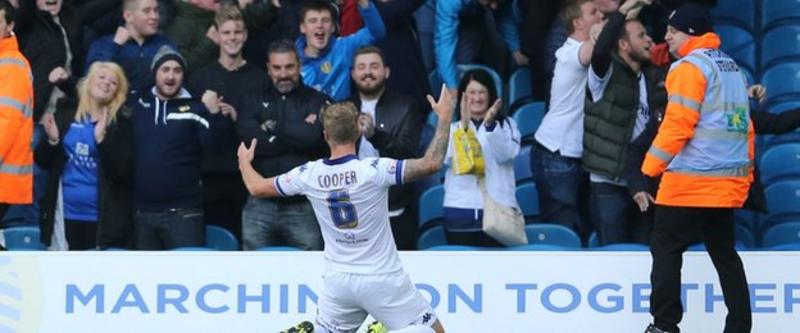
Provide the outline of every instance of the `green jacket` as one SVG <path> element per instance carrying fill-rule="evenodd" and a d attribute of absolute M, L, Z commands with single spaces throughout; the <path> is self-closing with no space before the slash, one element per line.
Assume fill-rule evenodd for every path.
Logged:
<path fill-rule="evenodd" d="M 615 180 L 620 180 L 623 175 L 628 148 L 635 125 L 639 103 L 639 76 L 616 54 L 612 54 L 612 74 L 600 100 L 594 102 L 587 100 L 585 109 L 582 164 L 587 171 L 608 177 Z M 667 102 L 667 95 L 664 85 L 666 70 L 651 65 L 643 67 L 642 72 L 645 77 L 648 96 L 648 105 L 650 114 L 655 117 L 662 114 Z"/>

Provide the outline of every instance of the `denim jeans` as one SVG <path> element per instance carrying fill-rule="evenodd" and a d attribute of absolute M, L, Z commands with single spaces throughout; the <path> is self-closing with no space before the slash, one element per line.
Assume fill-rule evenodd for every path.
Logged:
<path fill-rule="evenodd" d="M 593 181 L 590 186 L 590 210 L 592 223 L 597 233 L 600 245 L 619 243 L 637 243 L 649 245 L 649 237 L 652 224 L 652 219 L 649 213 L 641 213 L 629 192 L 627 187 Z"/>
<path fill-rule="evenodd" d="M 139 250 L 167 250 L 182 247 L 201 247 L 205 246 L 205 226 L 202 209 L 172 209 L 164 211 L 154 212 L 149 212 L 137 211 L 134 216 L 136 240 L 136 248 Z"/>
<path fill-rule="evenodd" d="M 323 250 L 323 244 L 322 235 L 311 205 L 307 200 L 287 201 L 281 201 L 281 199 L 267 199 L 250 197 L 245 205 L 242 216 L 243 250 L 253 250 L 267 246 L 291 246 L 306 250 Z"/>
<path fill-rule="evenodd" d="M 551 152 L 540 144 L 535 142 L 530 160 L 534 181 L 539 192 L 540 218 L 542 222 L 559 224 L 578 232 L 584 239 L 588 235 L 586 226 L 581 219 L 580 208 L 586 202 L 582 197 L 587 189 L 589 178 L 588 173 L 583 169 L 579 158 L 570 158 L 561 156 L 559 152 Z"/>

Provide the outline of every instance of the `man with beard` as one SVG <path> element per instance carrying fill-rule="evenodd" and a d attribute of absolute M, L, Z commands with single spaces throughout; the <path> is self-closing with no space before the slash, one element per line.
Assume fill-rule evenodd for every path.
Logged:
<path fill-rule="evenodd" d="M 240 141 L 236 129 L 236 120 L 244 97 L 259 92 L 265 80 L 264 70 L 249 63 L 242 57 L 242 48 L 248 38 L 248 32 L 241 10 L 235 5 L 225 5 L 216 14 L 214 21 L 214 29 L 219 33 L 219 59 L 192 73 L 190 80 L 191 91 L 199 96 L 204 95 L 218 105 L 221 113 L 227 117 L 223 120 L 217 135 L 222 154 L 206 154 L 203 159 L 204 212 L 207 223 L 219 225 L 229 230 L 239 237 L 241 233 L 241 220 L 242 208 L 247 198 L 247 193 L 238 171 L 236 153 Z"/>
<path fill-rule="evenodd" d="M 386 89 L 386 81 L 390 75 L 390 70 L 385 64 L 382 51 L 376 47 L 363 47 L 356 52 L 351 77 L 359 93 L 351 99 L 362 113 L 359 119 L 361 135 L 358 145 L 358 157 L 361 159 L 377 157 L 386 157 L 400 160 L 414 158 L 422 127 L 425 120 L 423 112 L 412 97 Z M 390 188 L 389 197 L 389 215 L 395 240 L 398 248 L 402 250 L 414 250 L 416 241 L 417 223 L 413 200 L 413 187 L 406 185 L 396 185 Z"/>
<path fill-rule="evenodd" d="M 344 37 L 335 37 L 336 22 L 334 14 L 335 10 L 328 1 L 314 0 L 306 4 L 301 11 L 301 20 L 300 29 L 303 35 L 296 40 L 296 47 L 303 65 L 302 75 L 304 83 L 315 89 L 329 95 L 334 101 L 340 101 L 350 97 L 350 84 L 347 72 L 352 66 L 353 55 L 358 48 L 371 44 L 385 35 L 385 27 L 383 21 L 375 7 L 369 0 L 358 0 L 358 6 L 360 14 L 365 24 L 365 28 L 360 29 L 357 33 Z"/>
<path fill-rule="evenodd" d="M 642 134 L 651 120 L 656 122 L 666 106 L 666 92 L 664 88 L 665 70 L 651 64 L 649 50 L 654 45 L 640 21 L 633 18 L 644 5 L 648 5 L 652 0 L 628 0 L 611 16 L 598 37 L 593 51 L 588 83 L 592 101 L 586 105 L 584 128 L 582 161 L 584 169 L 590 172 L 590 215 L 601 244 L 624 243 L 634 243 L 648 244 L 652 222 L 649 214 L 645 214 L 654 200 L 647 191 L 637 191 L 632 193 L 626 173 L 630 143 Z"/>
<path fill-rule="evenodd" d="M 328 152 L 318 115 L 320 111 L 329 101 L 327 96 L 303 84 L 300 78 L 301 67 L 300 59 L 293 43 L 285 39 L 271 43 L 269 48 L 267 68 L 272 83 L 256 94 L 251 94 L 243 103 L 237 121 L 239 136 L 245 143 L 257 138 L 259 144 L 255 151 L 254 167 L 261 175 L 272 177 L 286 172 L 308 161 L 324 157 Z M 307 250 L 322 250 L 323 240 L 312 208 L 306 197 L 298 196 L 275 198 L 259 198 L 251 196 L 247 201 L 242 213 L 243 250 L 254 250 L 261 247 L 278 245 L 291 246 Z"/>
<path fill-rule="evenodd" d="M 201 178 L 201 158 L 204 149 L 208 149 L 215 140 L 211 135 L 217 131 L 219 109 L 212 100 L 207 99 L 202 103 L 191 95 L 183 86 L 185 60 L 178 52 L 168 46 L 163 46 L 155 55 L 151 66 L 156 83 L 151 89 L 143 90 L 128 101 L 133 108 L 133 118 L 135 153 L 134 178 L 134 195 L 136 247 L 141 250 L 161 250 L 182 247 L 196 247 L 205 245 L 205 226 L 202 207 L 203 193 Z"/>
<path fill-rule="evenodd" d="M 110 61 L 115 62 L 121 66 L 130 82 L 130 88 L 134 92 L 140 89 L 146 89 L 153 81 L 152 73 L 149 68 L 155 55 L 164 45 L 168 45 L 176 49 L 171 41 L 158 33 L 159 25 L 159 5 L 157 0 L 123 0 L 123 17 L 126 24 L 117 28 L 115 34 L 102 37 L 92 43 L 87 56 L 85 68 L 89 68 L 94 61 Z"/>

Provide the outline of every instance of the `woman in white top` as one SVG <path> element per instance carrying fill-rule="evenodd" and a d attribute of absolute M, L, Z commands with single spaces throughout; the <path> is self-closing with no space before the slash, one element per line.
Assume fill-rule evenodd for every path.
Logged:
<path fill-rule="evenodd" d="M 447 170 L 445 178 L 444 219 L 448 244 L 497 247 L 503 245 L 481 231 L 484 201 L 478 178 L 485 177 L 486 191 L 491 198 L 504 205 L 518 207 L 515 194 L 514 160 L 520 149 L 520 133 L 513 119 L 500 114 L 501 102 L 497 97 L 494 82 L 489 74 L 485 70 L 477 69 L 466 72 L 462 77 L 458 89 L 461 113 L 460 121 L 452 124 L 448 150 L 445 163 L 451 166 L 454 156 L 453 137 L 457 130 L 463 131 L 468 127 L 473 129 L 480 144 L 485 164 L 485 174 L 479 177 L 473 174 L 455 175 L 452 168 Z"/>

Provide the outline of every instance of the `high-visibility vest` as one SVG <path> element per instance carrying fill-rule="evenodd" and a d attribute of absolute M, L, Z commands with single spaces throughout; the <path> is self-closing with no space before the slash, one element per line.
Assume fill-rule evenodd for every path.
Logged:
<path fill-rule="evenodd" d="M 747 91 L 735 61 L 718 49 L 697 49 L 677 62 L 673 66 L 683 62 L 690 62 L 702 71 L 707 81 L 704 103 L 699 104 L 677 95 L 669 96 L 671 103 L 679 99 L 681 104 L 686 104 L 700 112 L 700 118 L 696 126 L 694 135 L 684 148 L 668 165 L 667 172 L 672 172 L 697 175 L 747 177 L 753 164 L 748 156 L 749 101 Z"/>
<path fill-rule="evenodd" d="M 19 51 L 18 42 L 14 35 L 0 40 L 0 203 L 19 204 L 27 204 L 32 203 L 33 195 L 33 155 L 32 150 L 33 128 L 33 92 L 32 75 L 29 63 Z"/>
<path fill-rule="evenodd" d="M 753 166 L 750 151 L 750 134 L 749 103 L 746 84 L 736 63 L 727 55 L 716 48 L 700 48 L 694 50 L 674 64 L 672 69 L 685 62 L 690 63 L 700 70 L 706 81 L 706 87 L 703 103 L 698 103 L 694 99 L 670 93 L 669 103 L 675 103 L 699 113 L 699 119 L 694 129 L 694 134 L 679 153 L 673 156 L 653 144 L 648 153 L 668 163 L 656 201 L 661 204 L 712 207 L 738 207 L 745 201 Z"/>

